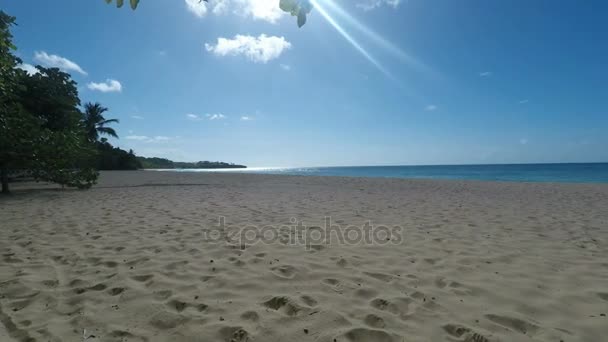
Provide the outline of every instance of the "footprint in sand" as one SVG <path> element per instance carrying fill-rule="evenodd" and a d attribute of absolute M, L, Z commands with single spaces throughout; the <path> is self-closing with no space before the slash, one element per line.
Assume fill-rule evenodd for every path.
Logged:
<path fill-rule="evenodd" d="M 116 287 L 109 290 L 108 293 L 112 296 L 116 296 L 124 292 L 125 288 L 120 287 Z"/>
<path fill-rule="evenodd" d="M 297 273 L 297 269 L 294 267 L 290 265 L 283 265 L 281 266 L 272 267 L 271 269 L 272 273 L 282 278 L 289 279 L 293 279 Z"/>
<path fill-rule="evenodd" d="M 152 274 L 147 274 L 145 275 L 136 275 L 131 277 L 132 279 L 137 281 L 140 282 L 145 282 L 154 277 L 153 276 Z"/>
<path fill-rule="evenodd" d="M 222 341 L 235 342 L 244 342 L 251 341 L 249 334 L 246 330 L 241 327 L 223 327 L 218 331 Z"/>
<path fill-rule="evenodd" d="M 492 314 L 488 314 L 484 316 L 491 321 L 497 324 L 511 329 L 519 332 L 523 334 L 533 334 L 539 330 L 538 326 L 534 324 L 517 318 L 505 316 L 496 315 Z"/>
<path fill-rule="evenodd" d="M 381 281 L 386 282 L 390 282 L 392 279 L 393 281 L 393 276 L 388 274 L 371 272 L 362 272 L 366 275 Z"/>
<path fill-rule="evenodd" d="M 143 341 L 141 342 L 147 341 L 147 338 L 142 336 L 138 336 L 131 333 L 127 331 L 119 330 L 115 330 L 111 332 L 110 332 L 109 336 L 113 338 L 117 339 L 121 341 Z"/>
<path fill-rule="evenodd" d="M 255 322 L 259 321 L 259 317 L 260 318 L 258 313 L 254 311 L 247 311 L 243 313 L 242 313 L 240 317 L 245 320 L 249 320 L 250 321 Z"/>
<path fill-rule="evenodd" d="M 301 310 L 298 304 L 293 302 L 289 297 L 283 296 L 276 296 L 267 301 L 262 303 L 262 305 L 270 309 L 281 312 L 288 316 L 296 316 Z"/>
<path fill-rule="evenodd" d="M 342 341 L 344 340 L 352 342 L 366 342 L 370 341 L 379 342 L 401 342 L 405 339 L 401 336 L 389 333 L 383 330 L 370 329 L 364 328 L 355 328 L 348 331 L 342 335 L 334 339 L 334 341 Z"/>
<path fill-rule="evenodd" d="M 310 307 L 314 307 L 318 304 L 317 300 L 316 300 L 310 296 L 306 295 L 302 295 L 300 298 L 306 305 Z"/>
<path fill-rule="evenodd" d="M 368 314 L 363 320 L 365 324 L 373 328 L 384 328 L 386 325 L 385 321 L 380 317 L 374 314 Z"/>
<path fill-rule="evenodd" d="M 396 315 L 406 315 L 408 312 L 409 306 L 413 299 L 407 298 L 396 298 L 391 301 L 384 299 L 380 298 L 376 298 L 370 302 L 370 306 L 378 310 L 383 311 L 387 311 L 392 313 Z"/>
<path fill-rule="evenodd" d="M 72 291 L 77 294 L 81 294 L 86 292 L 89 291 L 101 291 L 106 289 L 108 287 L 105 285 L 100 283 L 90 287 L 86 288 L 81 287 L 77 288 L 76 288 Z"/>
<path fill-rule="evenodd" d="M 480 334 L 473 331 L 469 328 L 458 324 L 447 324 L 442 327 L 450 336 L 458 339 L 463 342 L 491 342 L 488 338 Z"/>

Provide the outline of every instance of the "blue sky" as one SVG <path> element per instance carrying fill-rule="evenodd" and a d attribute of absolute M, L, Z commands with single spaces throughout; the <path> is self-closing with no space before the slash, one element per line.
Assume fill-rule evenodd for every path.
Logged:
<path fill-rule="evenodd" d="M 60 65 L 74 76 L 83 101 L 98 101 L 111 109 L 107 117 L 120 119 L 118 147 L 133 148 L 138 155 L 166 157 L 178 161 L 219 160 L 255 166 L 300 166 L 566 162 L 608 161 L 608 64 L 608 22 L 606 1 L 369 0 L 316 0 L 321 8 L 313 9 L 304 28 L 298 29 L 295 20 L 277 10 L 279 0 L 227 0 L 201 4 L 196 0 L 141 0 L 138 10 L 117 9 L 101 0 L 1 0 L 3 10 L 17 17 L 18 26 L 13 30 L 19 55 L 26 64 Z"/>

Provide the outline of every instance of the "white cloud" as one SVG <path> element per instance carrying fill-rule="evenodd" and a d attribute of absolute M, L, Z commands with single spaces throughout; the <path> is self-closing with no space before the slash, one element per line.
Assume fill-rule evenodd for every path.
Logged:
<path fill-rule="evenodd" d="M 129 140 L 133 140 L 142 141 L 147 140 L 150 138 L 146 136 L 132 135 L 128 135 L 130 136 L 126 136 L 125 139 Z"/>
<path fill-rule="evenodd" d="M 425 108 L 426 111 L 435 111 L 438 107 L 436 105 L 430 104 L 429 106 L 428 104 Z"/>
<path fill-rule="evenodd" d="M 185 1 L 188 11 L 201 18 L 205 16 L 207 12 L 207 4 L 204 2 L 200 0 L 185 0 Z"/>
<path fill-rule="evenodd" d="M 262 33 L 258 38 L 246 35 L 237 35 L 232 39 L 225 38 L 221 37 L 217 39 L 217 45 L 205 44 L 206 50 L 218 56 L 234 56 L 243 55 L 255 63 L 266 63 L 271 60 L 278 58 L 283 52 L 291 47 L 291 43 L 287 41 L 284 37 L 268 36 Z"/>
<path fill-rule="evenodd" d="M 484 71 L 486 72 L 481 72 L 480 71 L 479 76 L 484 77 L 489 77 L 493 75 L 494 74 L 490 71 Z"/>
<path fill-rule="evenodd" d="M 529 103 L 529 100 L 525 99 L 524 100 L 520 100 L 519 103 L 520 104 L 525 104 Z"/>
<path fill-rule="evenodd" d="M 131 118 L 138 120 L 143 120 L 144 118 L 143 116 L 137 115 L 132 115 Z"/>
<path fill-rule="evenodd" d="M 125 137 L 125 139 L 138 141 L 146 143 L 161 143 L 169 141 L 173 139 L 171 137 L 163 136 L 156 136 L 152 137 L 141 135 L 130 135 Z"/>
<path fill-rule="evenodd" d="M 287 71 L 291 70 L 291 66 L 286 64 L 280 64 L 280 66 L 283 70 Z"/>
<path fill-rule="evenodd" d="M 355 5 L 359 8 L 365 11 L 367 11 L 375 9 L 381 6 L 386 5 L 395 8 L 397 8 L 401 2 L 401 0 L 363 0 Z"/>
<path fill-rule="evenodd" d="M 528 139 L 524 138 L 521 138 L 519 142 L 520 142 L 521 145 L 525 145 L 528 144 Z"/>
<path fill-rule="evenodd" d="M 100 91 L 104 93 L 111 92 L 121 92 L 122 90 L 122 86 L 120 82 L 116 80 L 111 79 L 107 79 L 106 82 L 96 83 L 92 82 L 88 83 L 87 87 L 91 90 L 93 90 Z"/>
<path fill-rule="evenodd" d="M 221 120 L 226 118 L 226 116 L 222 114 L 206 114 L 206 117 L 210 120 Z"/>
<path fill-rule="evenodd" d="M 243 121 L 252 121 L 253 119 L 253 117 L 247 116 L 241 116 L 240 120 L 241 119 Z"/>
<path fill-rule="evenodd" d="M 36 69 L 36 67 L 30 64 L 24 63 L 17 65 L 16 68 L 26 71 L 30 76 L 35 74 L 38 73 L 38 69 Z"/>
<path fill-rule="evenodd" d="M 216 114 L 205 114 L 204 117 L 205 117 L 209 120 L 222 120 L 226 118 L 227 118 L 227 116 L 223 114 L 218 113 Z M 189 113 L 185 115 L 187 119 L 193 121 L 198 121 L 203 120 L 203 116 L 195 114 Z"/>
<path fill-rule="evenodd" d="M 279 0 L 209 0 L 209 2 L 198 0 L 185 0 L 186 6 L 189 11 L 199 18 L 203 18 L 210 12 L 216 15 L 222 15 L 230 13 L 245 17 L 250 17 L 256 20 L 263 20 L 272 23 L 276 23 L 285 13 L 279 7 Z"/>
<path fill-rule="evenodd" d="M 43 51 L 40 52 L 36 51 L 34 56 L 34 60 L 46 67 L 55 67 L 67 72 L 74 71 L 79 73 L 83 75 L 88 75 L 79 65 L 72 61 L 66 58 L 56 55 L 50 55 Z"/>

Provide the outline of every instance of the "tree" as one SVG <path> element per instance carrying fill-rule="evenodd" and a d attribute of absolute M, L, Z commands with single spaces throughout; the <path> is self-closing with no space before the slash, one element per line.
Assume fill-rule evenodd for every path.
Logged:
<path fill-rule="evenodd" d="M 29 126 L 30 120 L 21 115 L 16 93 L 17 87 L 17 75 L 18 71 L 16 67 L 21 61 L 11 53 L 15 48 L 12 42 L 12 35 L 10 31 L 11 26 L 14 25 L 15 18 L 0 10 L 0 178 L 2 186 L 2 193 L 8 193 L 8 171 L 11 161 L 18 159 L 22 152 L 21 145 L 14 147 L 17 138 L 28 139 L 23 135 L 19 136 L 16 132 L 23 131 L 25 133 Z"/>
<path fill-rule="evenodd" d="M 289 13 L 293 16 L 297 16 L 297 21 L 298 27 L 302 27 L 306 23 L 307 15 L 311 12 L 312 8 L 312 4 L 310 0 L 280 0 L 279 7 L 285 12 Z M 139 4 L 140 0 L 129 0 L 131 8 L 135 10 Z M 119 9 L 124 5 L 124 0 L 116 0 L 116 4 Z M 113 0 L 105 0 L 107 4 L 112 3 Z M 200 0 L 200 2 L 208 2 L 208 0 Z M 258 0 L 261 1 L 271 1 L 269 0 Z"/>
<path fill-rule="evenodd" d="M 118 138 L 116 131 L 113 128 L 105 126 L 111 123 L 117 123 L 120 121 L 116 119 L 105 119 L 103 113 L 107 112 L 108 108 L 104 107 L 99 103 L 89 103 L 84 104 L 84 111 L 82 121 L 87 135 L 90 141 L 97 141 L 100 135 L 106 135 Z"/>
<path fill-rule="evenodd" d="M 108 143 L 106 138 L 102 138 L 95 143 L 98 151 L 97 163 L 96 167 L 100 170 L 135 170 L 141 168 L 142 166 L 140 162 L 132 150 L 126 151 L 119 148 L 115 147 Z"/>
<path fill-rule="evenodd" d="M 81 188 L 88 188 L 96 181 L 97 173 L 93 168 L 96 154 L 94 147 L 88 140 L 80 120 L 81 115 L 78 106 L 80 102 L 75 82 L 71 79 L 70 75 L 55 68 L 44 68 L 37 65 L 38 73 L 29 76 L 25 71 L 16 68 L 21 61 L 11 53 L 15 48 L 10 30 L 16 19 L 0 11 L 0 171 L 3 194 L 9 192 L 9 170 L 24 170 L 36 179 L 56 182 L 64 186 L 73 186 Z"/>
<path fill-rule="evenodd" d="M 75 128 L 80 125 L 81 112 L 78 108 L 80 101 L 76 82 L 71 79 L 71 75 L 62 71 L 57 68 L 45 68 L 40 66 L 36 66 L 38 72 L 32 75 L 21 73 L 18 81 L 22 86 L 20 89 L 20 102 L 26 111 L 35 115 L 42 121 L 42 127 L 54 131 L 71 128 Z"/>

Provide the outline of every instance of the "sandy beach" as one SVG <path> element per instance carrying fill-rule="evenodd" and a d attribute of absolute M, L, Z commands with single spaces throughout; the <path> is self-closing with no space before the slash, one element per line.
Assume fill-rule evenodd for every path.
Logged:
<path fill-rule="evenodd" d="M 378 179 L 136 171 L 102 173 L 98 185 L 89 191 L 57 190 L 54 186 L 14 184 L 14 195 L 0 198 L 0 341 L 312 341 L 324 342 L 401 341 L 456 341 L 467 342 L 504 341 L 605 341 L 608 329 L 608 185 Z M 343 240 L 321 240 L 328 220 L 342 231 L 351 231 Z M 370 230 L 377 233 L 370 241 L 363 237 Z"/>

